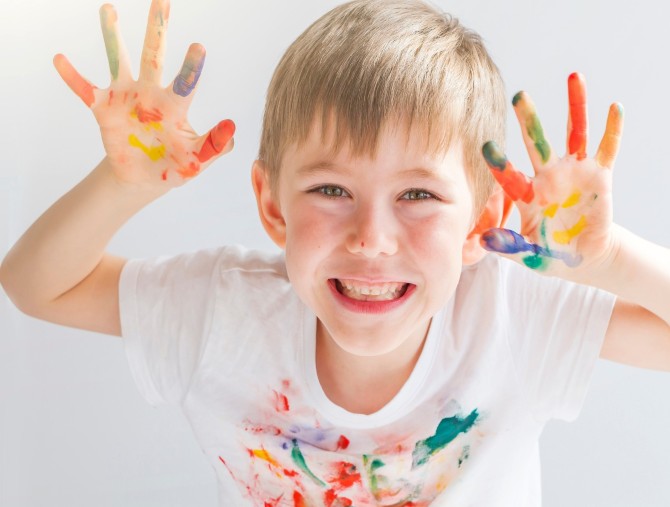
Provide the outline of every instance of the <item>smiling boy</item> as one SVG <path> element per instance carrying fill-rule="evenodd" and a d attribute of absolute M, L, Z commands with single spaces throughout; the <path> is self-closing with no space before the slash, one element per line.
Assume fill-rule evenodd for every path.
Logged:
<path fill-rule="evenodd" d="M 622 110 L 613 104 L 602 142 L 593 159 L 586 154 L 586 101 L 583 77 L 569 76 L 570 123 L 567 155 L 559 159 L 545 138 L 530 97 L 521 92 L 513 100 L 536 175 L 531 179 L 516 171 L 491 139 L 504 140 L 505 109 L 502 81 L 479 37 L 452 18 L 417 0 L 357 0 L 332 10 L 303 33 L 281 59 L 269 88 L 258 160 L 253 164 L 252 179 L 262 225 L 283 254 L 261 253 L 233 246 L 150 260 L 126 260 L 104 253 L 111 236 L 143 206 L 194 177 L 232 147 L 233 123 L 225 120 L 201 137 L 188 125 L 187 112 L 205 60 L 203 46 L 192 44 L 180 73 L 168 89 L 160 85 L 168 1 L 152 0 L 139 80 L 133 81 L 112 6 L 102 6 L 101 18 L 113 82 L 102 91 L 82 78 L 61 54 L 54 61 L 63 79 L 93 111 L 101 129 L 106 156 L 95 170 L 32 225 L 2 263 L 0 281 L 20 309 L 45 320 L 123 337 L 134 379 L 149 402 L 180 405 L 218 476 L 221 505 L 300 506 L 423 506 L 427 505 L 532 506 L 540 504 L 538 437 L 548 419 L 576 417 L 597 356 L 649 368 L 670 369 L 670 264 L 667 251 L 633 236 L 612 223 L 611 174 L 621 134 Z M 501 228 L 513 200 L 521 211 L 522 235 Z M 482 246 L 502 254 L 488 256 Z"/>

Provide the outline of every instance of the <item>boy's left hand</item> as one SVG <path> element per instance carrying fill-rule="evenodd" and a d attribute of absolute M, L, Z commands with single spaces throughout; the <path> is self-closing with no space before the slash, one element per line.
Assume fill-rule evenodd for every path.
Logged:
<path fill-rule="evenodd" d="M 610 108 L 605 132 L 595 157 L 588 157 L 586 151 L 588 129 L 585 81 L 580 74 L 574 73 L 568 78 L 569 110 L 567 153 L 562 159 L 556 155 L 545 137 L 533 103 L 525 92 L 519 92 L 512 100 L 535 173 L 533 179 L 516 170 L 493 140 L 483 146 L 484 156 L 492 173 L 507 195 L 516 204 L 521 216 L 521 235 L 507 229 L 490 229 L 482 234 L 481 241 L 484 248 L 510 257 L 536 271 L 579 281 L 586 279 L 611 259 L 616 249 L 613 227 L 611 173 L 618 151 L 623 125 L 623 111 L 621 105 L 614 103 Z"/>

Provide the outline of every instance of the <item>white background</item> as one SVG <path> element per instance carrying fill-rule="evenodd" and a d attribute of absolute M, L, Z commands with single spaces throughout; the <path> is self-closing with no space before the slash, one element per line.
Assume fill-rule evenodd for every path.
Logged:
<path fill-rule="evenodd" d="M 170 408 L 155 409 L 144 403 L 133 385 L 120 339 L 62 328 L 21 316 L 0 293 L 0 505 L 9 507 L 148 506 L 215 506 L 215 479 L 180 413 Z M 603 130 L 608 104 L 618 99 L 626 108 L 626 130 L 615 178 L 615 220 L 646 238 L 669 247 L 668 190 L 670 186 L 670 161 L 668 155 L 670 62 L 669 3 L 657 1 L 585 0 L 439 0 L 435 2 L 482 34 L 506 81 L 509 98 L 522 87 L 534 97 L 548 137 L 557 149 L 564 143 L 567 102 L 565 78 L 575 69 L 584 73 L 588 80 L 593 151 Z M 311 22 L 339 2 L 335 0 L 267 0 L 237 1 L 173 0 L 164 83 L 175 77 L 189 42 L 198 41 L 208 47 L 208 58 L 190 119 L 201 133 L 225 117 L 236 120 L 236 149 L 197 180 L 146 208 L 115 237 L 109 249 L 127 257 L 167 254 L 228 243 L 243 243 L 251 247 L 272 248 L 257 220 L 248 172 L 256 153 L 265 91 L 274 67 L 286 47 Z M 81 72 L 100 87 L 108 85 L 108 66 L 98 22 L 98 0 L 2 0 L 0 8 L 0 257 L 36 217 L 94 167 L 103 153 L 93 116 L 59 79 L 50 62 L 56 52 L 64 52 Z M 581 418 L 573 424 L 550 423 L 542 439 L 545 506 L 670 506 L 670 375 L 643 371 L 600 361 Z M 149 0 L 120 0 L 116 3 L 125 40 L 137 71 Z M 528 168 L 520 136 L 510 113 L 508 155 L 519 167 Z"/>

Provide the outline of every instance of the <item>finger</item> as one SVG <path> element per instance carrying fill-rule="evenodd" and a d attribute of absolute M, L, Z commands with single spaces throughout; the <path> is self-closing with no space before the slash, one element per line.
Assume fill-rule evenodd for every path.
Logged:
<path fill-rule="evenodd" d="M 54 66 L 61 77 L 70 88 L 89 108 L 92 107 L 95 101 L 95 91 L 97 88 L 79 74 L 66 57 L 61 54 L 57 54 L 53 60 Z"/>
<path fill-rule="evenodd" d="M 226 153 L 232 149 L 233 145 L 233 136 L 235 132 L 235 124 L 230 120 L 223 120 L 202 137 L 203 141 L 199 150 L 196 156 L 201 163 L 205 163 L 222 154 Z"/>
<path fill-rule="evenodd" d="M 605 132 L 600 144 L 595 158 L 598 165 L 602 167 L 609 168 L 613 167 L 616 158 L 618 153 L 623 129 L 623 120 L 624 112 L 621 104 L 616 103 L 611 105 L 609 110 Z"/>
<path fill-rule="evenodd" d="M 160 83 L 162 72 L 165 47 L 165 40 L 169 16 L 170 7 L 169 0 L 153 0 L 150 9 L 141 61 L 139 80 L 143 81 L 147 81 L 155 83 Z"/>
<path fill-rule="evenodd" d="M 521 172 L 515 169 L 494 141 L 489 141 L 483 146 L 482 151 L 487 164 L 493 175 L 508 196 L 514 201 L 520 200 L 526 203 L 530 203 L 534 199 L 533 181 Z"/>
<path fill-rule="evenodd" d="M 205 49 L 201 44 L 192 44 L 187 53 L 181 69 L 173 83 L 173 92 L 178 95 L 186 98 L 190 96 L 196 87 L 200 77 L 204 64 L 206 54 Z"/>
<path fill-rule="evenodd" d="M 586 88 L 584 76 L 578 73 L 572 73 L 568 79 L 569 114 L 568 127 L 568 153 L 576 155 L 578 160 L 586 159 L 586 154 L 588 131 L 587 104 L 586 97 Z"/>
<path fill-rule="evenodd" d="M 534 168 L 545 165 L 554 158 L 552 149 L 549 142 L 547 141 L 533 102 L 526 92 L 521 91 L 515 95 L 512 101 L 516 115 L 522 130 L 522 135 Z"/>
<path fill-rule="evenodd" d="M 104 4 L 100 10 L 100 20 L 109 64 L 110 72 L 113 81 L 121 80 L 126 81 L 130 79 L 130 67 L 126 49 L 121 36 L 118 24 L 118 18 L 115 8 L 110 4 Z"/>

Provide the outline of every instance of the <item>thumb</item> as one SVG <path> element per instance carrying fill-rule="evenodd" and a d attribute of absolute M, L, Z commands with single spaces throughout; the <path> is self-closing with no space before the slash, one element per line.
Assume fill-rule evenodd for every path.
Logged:
<path fill-rule="evenodd" d="M 201 137 L 201 141 L 200 148 L 196 155 L 198 159 L 202 164 L 210 161 L 215 158 L 232 150 L 234 143 L 233 136 L 235 132 L 235 123 L 231 120 L 224 120 L 220 122 L 206 134 Z"/>

